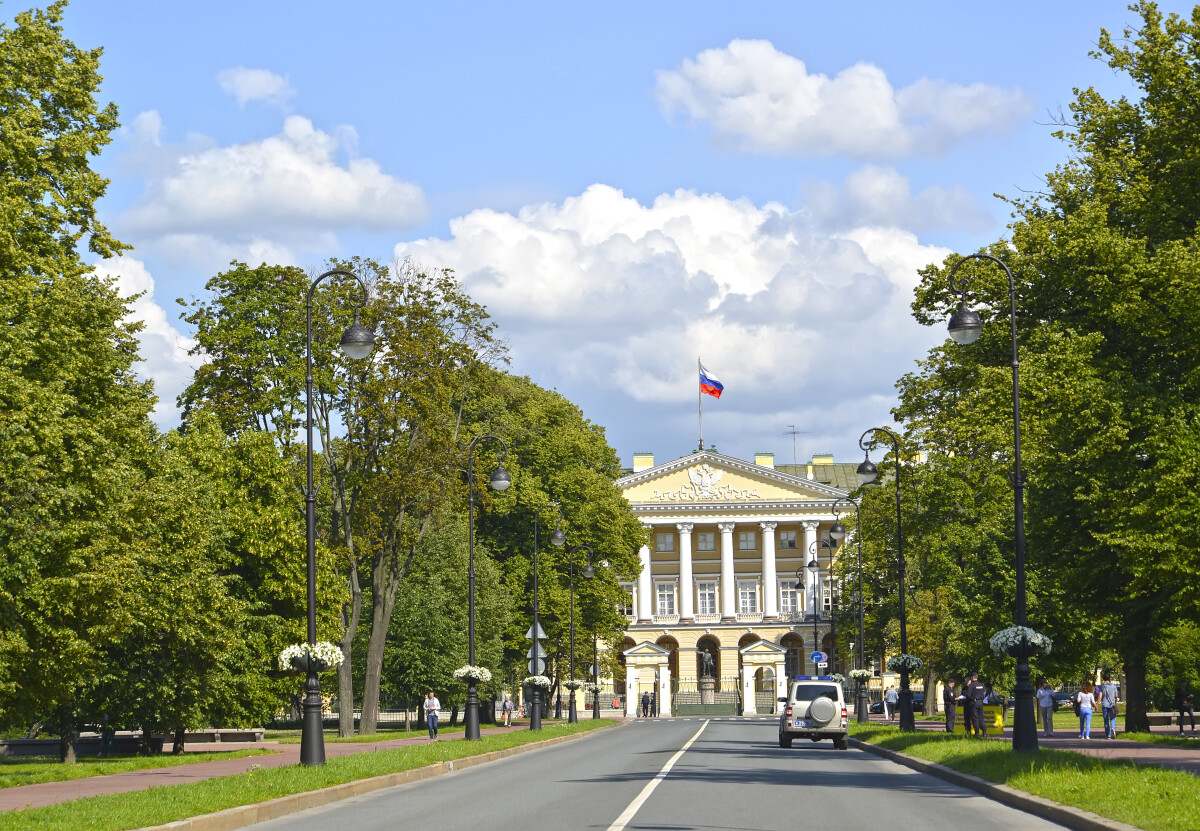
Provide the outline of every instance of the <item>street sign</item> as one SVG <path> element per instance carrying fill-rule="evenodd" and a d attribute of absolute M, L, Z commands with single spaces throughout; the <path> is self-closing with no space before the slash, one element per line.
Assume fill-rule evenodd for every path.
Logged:
<path fill-rule="evenodd" d="M 817 664 L 827 662 L 828 658 L 827 654 L 822 651 L 814 651 L 810 656 L 813 663 Z"/>
<path fill-rule="evenodd" d="M 537 628 L 538 632 L 536 637 L 539 639 L 543 639 L 547 637 L 539 622 Z M 531 625 L 525 636 L 526 639 L 534 639 L 534 628 L 532 624 Z"/>
<path fill-rule="evenodd" d="M 824 662 L 820 662 L 816 665 L 819 670 L 827 668 L 828 664 Z"/>
<path fill-rule="evenodd" d="M 528 650 L 527 655 L 528 658 L 545 658 L 548 654 L 541 645 L 540 643 L 535 641 L 533 646 Z"/>
<path fill-rule="evenodd" d="M 545 669 L 545 660 L 538 658 L 529 660 L 528 664 L 528 668 L 531 675 L 539 675 L 543 673 Z"/>

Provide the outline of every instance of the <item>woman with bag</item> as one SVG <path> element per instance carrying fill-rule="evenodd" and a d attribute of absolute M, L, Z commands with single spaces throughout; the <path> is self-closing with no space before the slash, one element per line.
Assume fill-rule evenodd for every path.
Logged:
<path fill-rule="evenodd" d="M 1079 739 L 1090 740 L 1091 720 L 1092 714 L 1095 708 L 1096 700 L 1093 694 L 1093 688 L 1090 682 L 1085 681 L 1081 687 L 1080 692 L 1076 694 L 1076 711 L 1079 715 L 1080 723 Z"/>
<path fill-rule="evenodd" d="M 1097 691 L 1097 695 L 1103 716 L 1106 739 L 1116 739 L 1116 716 L 1118 711 L 1117 696 L 1117 685 L 1112 682 L 1110 673 L 1106 670 L 1102 675 L 1102 682 Z"/>

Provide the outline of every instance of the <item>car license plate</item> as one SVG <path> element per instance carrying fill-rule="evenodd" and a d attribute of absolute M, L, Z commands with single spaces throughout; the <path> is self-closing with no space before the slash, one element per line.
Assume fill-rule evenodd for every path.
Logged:
<path fill-rule="evenodd" d="M 813 723 L 809 720 L 805 720 L 797 719 L 794 723 L 794 727 L 811 727 Z"/>

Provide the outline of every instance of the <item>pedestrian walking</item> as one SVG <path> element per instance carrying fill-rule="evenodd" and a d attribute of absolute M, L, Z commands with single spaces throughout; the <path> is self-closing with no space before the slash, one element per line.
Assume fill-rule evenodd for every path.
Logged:
<path fill-rule="evenodd" d="M 658 710 L 657 707 L 657 690 L 651 693 L 650 706 L 650 717 L 657 717 Z"/>
<path fill-rule="evenodd" d="M 649 717 L 650 700 L 650 696 L 648 692 L 644 692 L 641 698 L 641 708 L 643 717 Z"/>
<path fill-rule="evenodd" d="M 885 716 L 889 721 L 894 719 L 899 699 L 899 695 L 893 684 L 887 690 L 884 695 Z"/>
<path fill-rule="evenodd" d="M 964 690 L 966 700 L 964 708 L 964 725 L 966 734 L 982 737 L 986 736 L 983 718 L 983 709 L 986 690 L 984 686 L 978 679 L 978 674 L 973 672 Z"/>
<path fill-rule="evenodd" d="M 1090 740 L 1091 722 L 1092 714 L 1095 708 L 1096 699 L 1093 693 L 1093 685 L 1086 680 L 1082 685 L 1080 691 L 1076 694 L 1077 712 L 1079 716 L 1080 724 L 1079 739 Z"/>
<path fill-rule="evenodd" d="M 957 712 L 957 695 L 955 691 L 956 680 L 952 678 L 947 680 L 946 684 L 943 691 L 943 706 L 945 714 L 945 729 L 947 733 L 953 733 L 955 729 L 956 716 Z"/>
<path fill-rule="evenodd" d="M 514 704 L 511 699 L 511 695 L 506 692 L 501 706 L 503 726 L 510 728 L 514 709 Z"/>
<path fill-rule="evenodd" d="M 1106 739 L 1116 739 L 1116 717 L 1118 709 L 1117 696 L 1117 685 L 1111 681 L 1111 672 L 1105 671 L 1102 675 L 1102 682 L 1097 690 L 1098 703 L 1102 711 Z"/>
<path fill-rule="evenodd" d="M 102 718 L 102 723 L 100 729 L 98 757 L 112 756 L 115 755 L 115 730 L 110 723 L 108 712 L 104 712 Z"/>
<path fill-rule="evenodd" d="M 441 706 L 433 691 L 429 690 L 423 705 L 426 718 L 429 735 L 430 740 L 436 740 L 438 732 L 438 716 Z"/>
<path fill-rule="evenodd" d="M 1053 737 L 1053 721 L 1055 706 L 1054 694 L 1047 679 L 1043 678 L 1036 692 L 1037 703 L 1045 737 Z"/>
<path fill-rule="evenodd" d="M 1196 732 L 1195 721 L 1189 688 L 1189 682 L 1185 680 L 1180 682 L 1177 688 L 1176 698 L 1176 702 L 1179 713 L 1179 719 L 1180 735 L 1183 735 L 1184 731 L 1183 723 L 1185 714 L 1189 716 L 1192 734 Z"/>

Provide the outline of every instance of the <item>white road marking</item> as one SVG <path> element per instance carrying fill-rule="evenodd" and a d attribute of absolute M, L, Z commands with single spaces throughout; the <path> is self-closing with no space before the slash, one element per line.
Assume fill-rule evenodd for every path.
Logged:
<path fill-rule="evenodd" d="M 640 793 L 627 807 L 608 829 L 608 831 L 623 831 L 641 807 L 677 762 L 697 739 L 709 724 L 707 719 L 696 733 L 671 758 L 651 781 L 647 783 Z"/>

